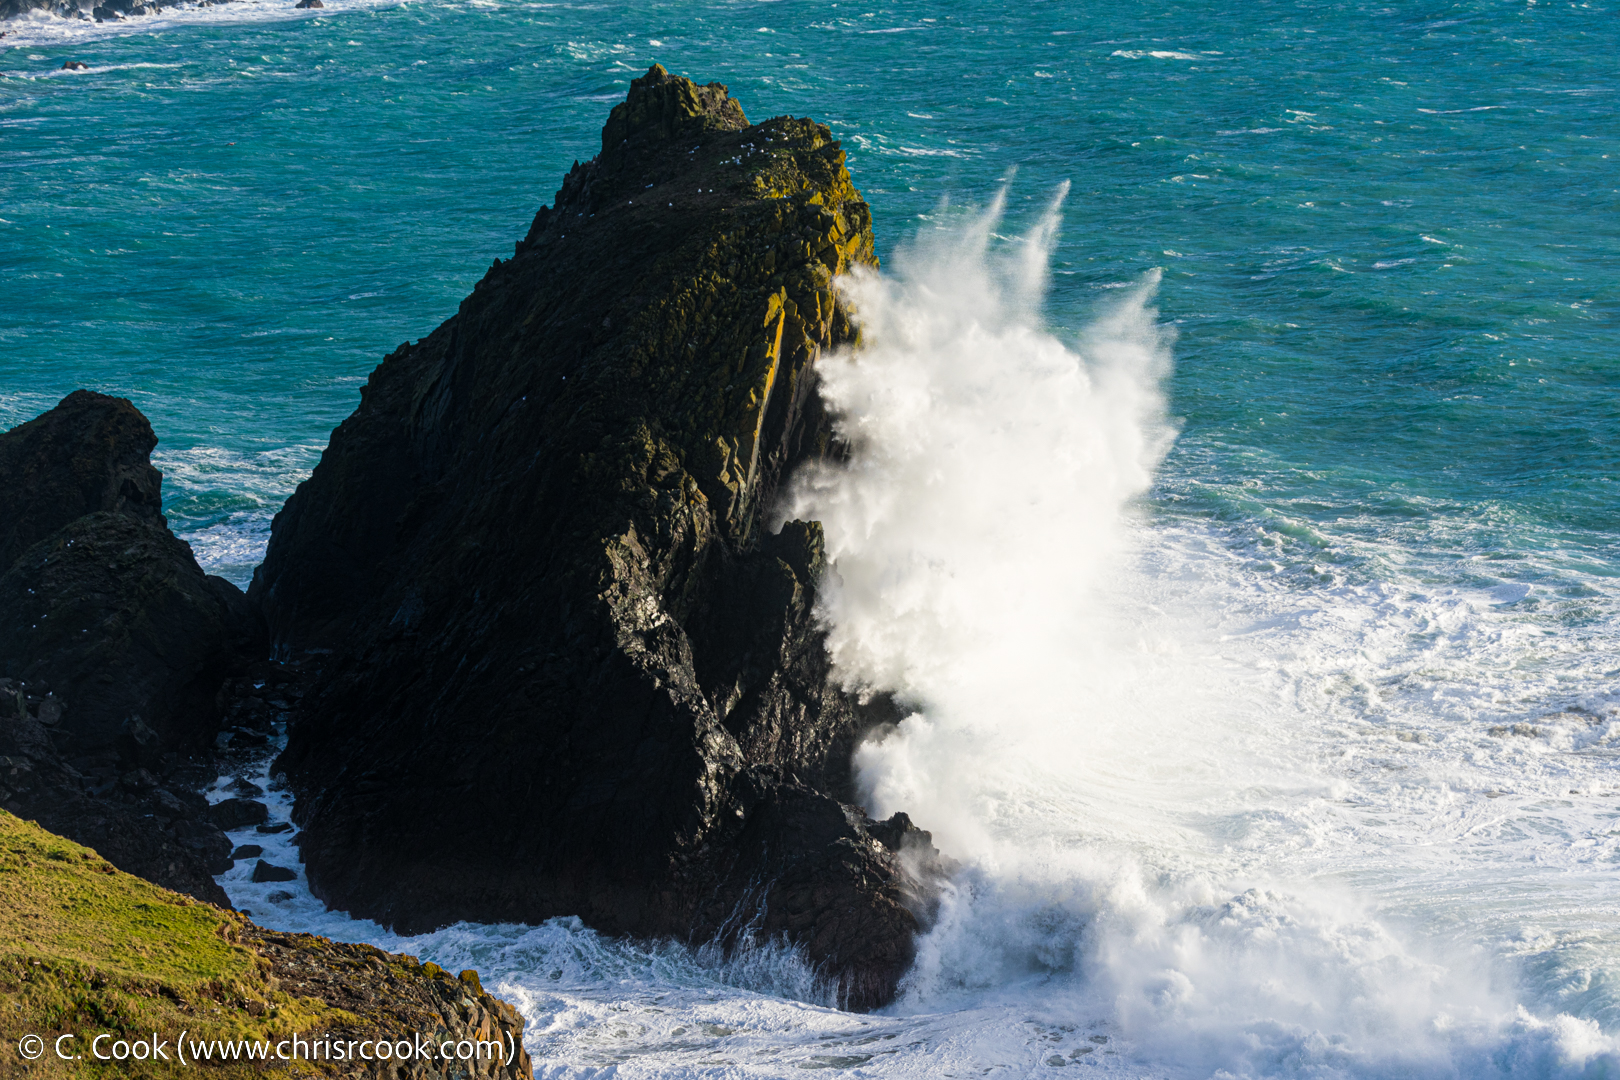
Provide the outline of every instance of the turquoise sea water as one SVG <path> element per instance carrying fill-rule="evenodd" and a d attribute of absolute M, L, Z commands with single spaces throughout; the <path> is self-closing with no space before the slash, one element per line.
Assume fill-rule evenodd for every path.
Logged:
<path fill-rule="evenodd" d="M 1193 874 L 1238 894 L 1250 880 L 1343 887 L 1411 952 L 1458 971 L 1465 952 L 1530 1020 L 1491 1021 L 1409 1059 L 1330 1049 L 1376 1029 L 1362 966 L 1333 984 L 1315 1020 L 1202 1012 L 1153 1027 L 1101 989 L 1097 955 L 1070 971 L 1008 944 L 1001 967 L 940 945 L 950 994 L 919 992 L 898 1012 L 939 1029 L 953 1070 L 1041 1071 L 1064 1018 L 1039 1013 L 1030 978 L 1084 989 L 1072 1022 L 1101 1024 L 1127 1053 L 1060 1056 L 1067 1063 L 1153 1075 L 1612 1075 L 1620 1023 L 1620 789 L 1610 740 L 1620 736 L 1620 440 L 1616 314 L 1620 274 L 1620 25 L 1614 5 L 1542 2 L 1165 4 L 754 3 L 597 5 L 420 0 L 391 7 L 333 0 L 319 13 L 252 1 L 108 26 L 15 22 L 0 43 L 0 428 L 28 419 L 80 385 L 131 397 L 155 423 L 170 521 L 211 568 L 245 584 L 282 500 L 308 472 L 380 356 L 431 331 L 525 230 L 573 160 L 594 154 L 605 113 L 649 63 L 728 85 L 750 116 L 814 115 L 842 138 L 886 260 L 940 217 L 940 203 L 983 205 L 1008 180 L 1007 238 L 1033 226 L 1060 182 L 1071 184 L 1051 262 L 1044 326 L 1071 343 L 1147 271 L 1159 267 L 1158 318 L 1176 329 L 1167 411 L 1178 433 L 1134 526 L 1141 573 L 1127 600 L 1174 623 L 1141 631 L 1219 670 L 1217 701 L 1184 707 L 1216 726 L 1195 806 L 1159 801 L 1216 861 Z M 643 999 L 588 969 L 559 1013 L 524 998 L 559 1076 L 614 1065 L 635 1075 L 723 1073 L 648 1036 L 607 1050 L 556 1017 Z M 1088 751 L 1111 783 L 1159 784 L 1152 722 L 1134 749 L 1101 734 Z M 1186 861 L 1109 826 L 1079 839 L 1046 823 L 1053 844 L 1123 846 L 1161 884 Z M 1298 747 L 1298 789 L 1250 768 L 1280 744 Z M 930 1075 L 921 1053 L 835 1066 L 888 1075 Z M 1042 896 L 1083 923 L 1102 908 L 1046 881 Z M 1252 1050 L 1266 1022 L 1297 1032 L 1291 1049 Z M 738 1074 L 775 1075 L 776 1066 L 737 1047 Z M 1428 1035 L 1467 1026 L 1431 1001 Z M 1278 924 L 1338 926 L 1319 906 Z M 1007 883 L 988 868 L 982 902 Z M 1018 923 L 1007 900 L 994 925 Z"/>
<path fill-rule="evenodd" d="M 82 383 L 130 393 L 157 421 L 165 457 L 188 474 L 171 479 L 172 512 L 194 529 L 272 504 L 356 400 L 355 385 L 385 351 L 436 326 L 549 197 L 571 160 L 593 153 L 604 112 L 649 62 L 730 85 L 752 116 L 814 114 L 843 138 L 887 249 L 943 196 L 981 201 L 1014 165 L 1024 198 L 1072 180 L 1050 316 L 1058 327 L 1083 324 L 1103 287 L 1164 265 L 1163 316 L 1182 327 L 1173 408 L 1187 420 L 1174 471 L 1190 479 L 1259 472 L 1309 519 L 1393 484 L 1391 515 L 1424 517 L 1404 501 L 1437 499 L 1461 514 L 1480 501 L 1600 545 L 1615 502 L 1611 368 L 1618 251 L 1615 12 L 1604 5 L 1469 3 L 1420 8 L 1328 5 L 1173 6 L 1037 4 L 1007 13 L 944 5 L 419 4 L 252 21 L 167 21 L 162 29 L 17 46 L 1 54 L 3 423 L 22 418 Z M 1324 482 L 1281 481 L 1297 468 L 1329 470 Z M 91 73 L 56 72 L 65 57 L 90 62 Z"/>

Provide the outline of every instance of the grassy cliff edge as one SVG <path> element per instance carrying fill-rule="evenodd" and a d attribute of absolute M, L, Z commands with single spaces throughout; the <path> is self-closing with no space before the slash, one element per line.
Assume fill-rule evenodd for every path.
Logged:
<path fill-rule="evenodd" d="M 180 895 L 115 869 L 95 852 L 0 810 L 0 1077 L 173 1077 L 202 1074 L 226 1078 L 264 1075 L 416 1078 L 531 1077 L 533 1069 L 522 1047 L 522 1021 L 513 1008 L 483 991 L 474 972 L 453 976 L 432 963 L 312 936 L 265 931 L 244 916 Z M 194 1062 L 197 1055 L 178 1046 L 184 1032 L 184 1045 L 246 1042 L 268 1047 L 267 1060 Z M 410 1060 L 365 1061 L 357 1044 L 377 1039 L 412 1042 Z M 308 1049 L 299 1060 L 277 1060 L 276 1045 L 296 1035 L 312 1044 L 325 1038 L 328 1050 Z M 478 1043 L 503 1047 L 478 1060 Z M 158 1061 L 148 1049 L 156 1039 L 166 1054 Z M 415 1056 L 422 1045 L 432 1046 L 428 1060 Z M 113 1058 L 121 1042 L 129 1057 Z"/>

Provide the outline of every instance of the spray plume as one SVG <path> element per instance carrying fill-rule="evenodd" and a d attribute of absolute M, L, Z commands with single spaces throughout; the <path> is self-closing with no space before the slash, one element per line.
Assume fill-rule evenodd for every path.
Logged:
<path fill-rule="evenodd" d="M 1027 235 L 1004 239 L 1005 188 L 980 215 L 941 211 L 884 275 L 863 272 L 840 282 L 861 326 L 861 347 L 821 361 L 822 386 L 850 458 L 801 472 L 782 514 L 822 521 L 833 569 L 819 603 L 836 671 L 850 690 L 892 692 L 913 711 L 897 728 L 869 739 L 855 759 L 867 802 L 879 817 L 904 808 L 966 866 L 925 938 L 899 1011 L 1005 1010 L 1009 1028 L 1037 1017 L 1062 1030 L 1098 1022 L 1175 1076 L 1578 1076 L 1616 1064 L 1614 1044 L 1589 1022 L 1562 1015 L 1543 1022 L 1516 1006 L 1477 957 L 1426 957 L 1341 889 L 1273 883 L 1252 861 L 1239 871 L 1221 821 L 1240 821 L 1280 790 L 1326 794 L 1332 785 L 1305 748 L 1278 737 L 1276 698 L 1233 676 L 1228 660 L 1144 599 L 1175 585 L 1148 581 L 1132 547 L 1150 532 L 1130 514 L 1173 439 L 1161 386 L 1169 371 L 1171 334 L 1155 320 L 1156 270 L 1122 292 L 1072 347 L 1041 328 L 1041 308 L 1066 185 Z"/>

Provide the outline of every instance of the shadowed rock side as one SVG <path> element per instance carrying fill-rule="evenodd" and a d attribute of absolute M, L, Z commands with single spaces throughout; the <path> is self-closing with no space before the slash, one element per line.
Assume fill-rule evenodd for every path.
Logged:
<path fill-rule="evenodd" d="M 219 713 L 215 698 L 224 680 L 264 652 L 260 623 L 241 592 L 225 580 L 202 573 L 188 546 L 165 527 L 120 513 L 99 512 L 81 517 L 25 551 L 0 580 L 0 654 L 7 676 L 48 684 L 64 704 L 58 740 L 69 757 L 121 751 L 132 765 L 152 766 L 165 752 L 204 749 L 214 741 Z"/>
<path fill-rule="evenodd" d="M 118 512 L 147 523 L 165 525 L 161 510 L 161 473 L 150 464 L 150 453 L 158 441 L 147 419 L 129 400 L 77 389 L 49 411 L 0 435 L 0 572 L 11 565 L 24 550 L 82 516 L 99 511 Z"/>
<path fill-rule="evenodd" d="M 161 511 L 161 475 L 148 461 L 157 440 L 146 418 L 127 400 L 80 390 L 40 417 L 0 435 L 0 804 L 74 840 L 94 845 L 118 867 L 200 898 L 225 903 L 211 875 L 229 867 L 230 842 L 204 818 L 205 801 L 186 790 L 208 775 L 199 766 L 219 731 L 221 685 L 268 649 L 261 621 L 239 589 L 200 570 L 189 547 L 170 532 Z"/>
<path fill-rule="evenodd" d="M 786 117 L 751 126 L 720 84 L 700 86 L 654 67 L 611 112 L 599 157 L 573 169 L 509 261 L 497 261 L 450 321 L 377 367 L 316 469 L 275 520 L 269 551 L 249 593 L 264 604 L 278 655 L 333 652 L 279 763 L 295 789 L 311 886 L 332 905 L 414 932 L 460 919 L 529 921 L 576 913 L 600 929 L 642 935 L 786 934 L 838 979 L 853 1006 L 886 1001 L 908 961 L 925 890 L 900 862 L 932 864 L 928 836 L 897 818 L 878 841 L 860 809 L 846 805 L 850 751 L 871 718 L 827 684 L 828 660 L 810 617 L 823 560 L 820 525 L 795 521 L 769 536 L 761 514 L 794 463 L 829 451 L 830 426 L 815 388 L 814 358 L 854 335 L 830 282 L 853 263 L 874 262 L 869 215 L 825 126 Z"/>

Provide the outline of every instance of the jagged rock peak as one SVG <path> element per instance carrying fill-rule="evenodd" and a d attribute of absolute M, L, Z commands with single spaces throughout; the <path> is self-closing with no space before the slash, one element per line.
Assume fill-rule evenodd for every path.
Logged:
<path fill-rule="evenodd" d="M 660 140 L 673 139 L 687 133 L 711 130 L 740 130 L 748 125 L 740 104 L 730 97 L 726 86 L 717 82 L 701 86 L 686 78 L 669 74 L 661 65 L 654 64 L 646 75 L 632 81 L 627 99 L 614 107 L 602 131 L 602 149 L 606 153 L 637 137 Z"/>

